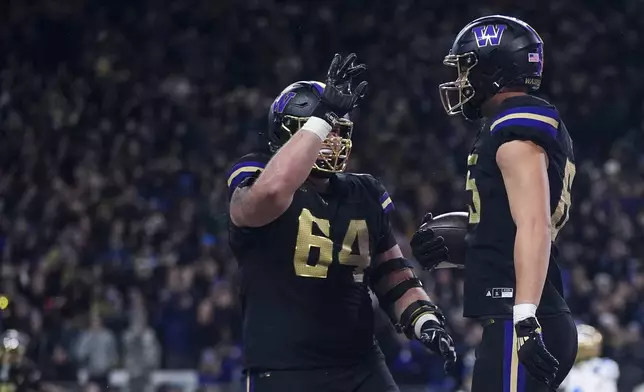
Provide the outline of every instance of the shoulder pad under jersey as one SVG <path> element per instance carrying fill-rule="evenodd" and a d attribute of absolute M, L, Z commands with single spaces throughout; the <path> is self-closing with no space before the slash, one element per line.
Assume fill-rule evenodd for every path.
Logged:
<path fill-rule="evenodd" d="M 355 181 L 365 187 L 374 198 L 377 198 L 384 212 L 387 213 L 394 210 L 394 204 L 389 194 L 383 184 L 371 174 L 353 173 L 342 174 L 348 179 Z"/>
<path fill-rule="evenodd" d="M 262 170 L 263 170 L 270 159 L 269 155 L 258 153 L 252 153 L 243 156 L 234 163 L 228 171 L 226 177 L 229 196 L 232 195 L 233 191 L 245 180 L 253 176 L 257 177 Z"/>
<path fill-rule="evenodd" d="M 562 125 L 559 113 L 555 107 L 535 98 L 534 104 L 530 105 L 529 102 L 522 102 L 522 105 L 505 107 L 489 120 L 489 131 L 496 140 L 501 144 L 513 140 L 528 140 L 533 142 L 548 151 L 558 148 L 558 135 L 561 130 Z"/>

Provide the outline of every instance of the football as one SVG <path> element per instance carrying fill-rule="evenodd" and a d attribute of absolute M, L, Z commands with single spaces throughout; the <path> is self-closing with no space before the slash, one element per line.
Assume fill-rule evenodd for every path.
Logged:
<path fill-rule="evenodd" d="M 464 268 L 465 254 L 465 236 L 467 231 L 469 218 L 468 212 L 451 212 L 436 216 L 429 224 L 429 227 L 434 230 L 437 236 L 443 236 L 450 255 L 450 261 L 441 263 L 436 266 L 437 269 L 442 268 Z"/>

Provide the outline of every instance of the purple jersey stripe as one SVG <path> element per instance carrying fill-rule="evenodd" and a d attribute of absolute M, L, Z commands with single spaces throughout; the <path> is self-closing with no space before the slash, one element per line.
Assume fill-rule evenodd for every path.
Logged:
<path fill-rule="evenodd" d="M 246 167 L 256 167 L 265 168 L 266 164 L 266 163 L 254 161 L 245 161 L 237 164 L 230 169 L 228 173 L 227 178 L 229 178 L 233 173 L 241 168 Z"/>
<path fill-rule="evenodd" d="M 558 120 L 559 116 L 556 110 L 551 108 L 546 107 L 532 106 L 528 106 L 524 107 L 519 107 L 506 110 L 501 112 L 494 117 L 495 120 L 499 119 L 507 115 L 514 114 L 523 113 L 527 113 L 545 116 Z"/>
<path fill-rule="evenodd" d="M 388 213 L 394 210 L 395 207 L 394 206 L 393 202 L 390 203 L 383 209 L 385 213 Z"/>
<path fill-rule="evenodd" d="M 386 199 L 391 197 L 390 196 L 387 191 L 380 197 L 379 202 L 381 203 L 385 202 Z"/>
<path fill-rule="evenodd" d="M 509 119 L 499 123 L 492 131 L 493 134 L 504 128 L 510 126 L 519 126 L 537 129 L 544 132 L 548 133 L 551 137 L 556 138 L 557 133 L 557 129 L 551 125 L 542 121 L 526 118 L 516 118 L 512 119 Z"/>
<path fill-rule="evenodd" d="M 233 190 L 245 179 L 254 175 L 258 171 L 253 171 L 255 172 L 243 172 L 239 174 L 232 180 L 230 185 L 229 190 Z"/>

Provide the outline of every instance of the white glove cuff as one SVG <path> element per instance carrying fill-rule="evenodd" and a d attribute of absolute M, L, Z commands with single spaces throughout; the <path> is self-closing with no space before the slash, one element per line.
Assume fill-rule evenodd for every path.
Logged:
<path fill-rule="evenodd" d="M 314 133 L 315 135 L 319 137 L 321 141 L 324 141 L 332 129 L 332 127 L 329 123 L 322 119 L 317 117 L 310 117 L 304 125 L 302 126 L 301 131 L 306 131 Z"/>
<path fill-rule="evenodd" d="M 436 323 L 440 323 L 437 317 L 433 314 L 429 313 L 424 313 L 426 314 L 421 315 L 416 321 L 414 325 L 414 335 L 418 338 L 420 338 L 422 326 L 427 321 L 435 321 Z"/>
<path fill-rule="evenodd" d="M 536 317 L 537 305 L 526 303 L 528 304 L 518 304 L 513 307 L 513 319 L 514 325 L 521 321 L 527 319 L 531 317 Z"/>

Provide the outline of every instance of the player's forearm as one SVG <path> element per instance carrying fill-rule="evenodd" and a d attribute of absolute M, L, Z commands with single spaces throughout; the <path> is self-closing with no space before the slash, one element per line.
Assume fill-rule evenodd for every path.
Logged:
<path fill-rule="evenodd" d="M 322 142 L 332 127 L 323 120 L 311 117 L 300 131 L 296 132 L 293 136 L 275 155 L 269 162 L 254 186 L 254 191 L 265 194 L 276 199 L 290 199 L 295 192 L 304 182 L 309 175 L 322 146 Z"/>
<path fill-rule="evenodd" d="M 515 249 L 514 253 L 515 263 L 516 291 L 515 304 L 529 304 L 538 305 L 540 301 L 548 270 L 551 242 L 550 225 L 546 222 L 541 222 L 537 220 L 526 224 L 518 225 L 515 240 Z"/>
<path fill-rule="evenodd" d="M 402 313 L 414 302 L 420 300 L 431 301 L 429 297 L 425 291 L 421 288 L 412 288 L 405 293 L 394 305 L 394 315 L 396 320 L 400 320 Z"/>
<path fill-rule="evenodd" d="M 386 309 L 390 314 L 393 320 L 400 320 L 402 313 L 414 302 L 419 300 L 432 301 L 422 287 L 415 287 L 407 290 L 401 297 L 397 299 L 389 309 Z M 380 284 L 373 289 L 379 298 L 383 298 L 393 287 L 405 281 L 416 278 L 411 269 L 405 269 L 393 272 Z"/>
<path fill-rule="evenodd" d="M 261 227 L 275 220 L 287 210 L 291 203 L 296 190 L 304 183 L 310 172 L 322 146 L 322 141 L 331 129 L 330 125 L 321 119 L 311 117 L 304 127 L 293 135 L 289 140 L 275 155 L 266 166 L 264 170 L 251 187 L 240 187 L 236 189 L 231 197 L 229 210 L 231 220 L 235 225 L 243 227 Z"/>

